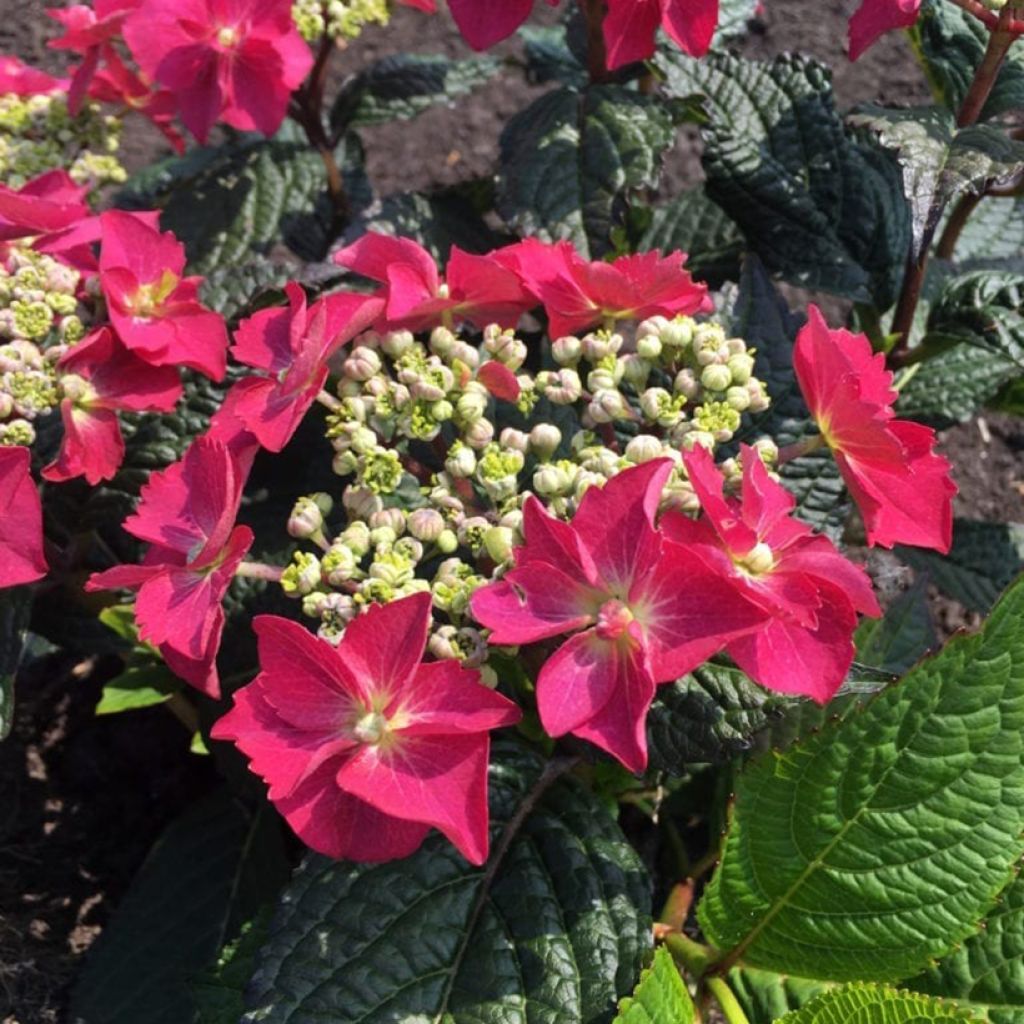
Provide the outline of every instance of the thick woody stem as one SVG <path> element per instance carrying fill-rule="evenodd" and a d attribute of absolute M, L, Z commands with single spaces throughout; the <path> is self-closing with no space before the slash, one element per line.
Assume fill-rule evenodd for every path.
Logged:
<path fill-rule="evenodd" d="M 580 5 L 586 21 L 587 31 L 587 63 L 590 82 L 594 84 L 600 83 L 608 80 L 607 57 L 603 31 L 603 23 L 605 15 L 605 0 L 580 0 Z"/>

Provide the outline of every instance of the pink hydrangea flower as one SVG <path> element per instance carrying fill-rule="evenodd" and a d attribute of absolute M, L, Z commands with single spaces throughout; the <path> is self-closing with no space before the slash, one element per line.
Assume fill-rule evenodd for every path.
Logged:
<path fill-rule="evenodd" d="M 566 634 L 573 634 L 546 661 L 537 680 L 538 709 L 544 727 L 553 737 L 573 733 L 608 751 L 632 771 L 643 771 L 647 762 L 645 717 L 658 684 L 675 680 L 707 659 L 731 640 L 757 627 L 766 617 L 756 605 L 736 601 L 731 583 L 655 529 L 655 515 L 672 463 L 663 458 L 623 471 L 601 488 L 588 489 L 571 524 L 554 519 L 532 495 L 524 506 L 525 545 L 516 549 L 514 568 L 501 580 L 475 591 L 471 605 L 473 616 L 490 630 L 494 644 L 527 644 Z"/>
<path fill-rule="evenodd" d="M 915 23 L 919 14 L 921 0 L 862 0 L 861 5 L 849 20 L 849 56 L 851 60 L 856 60 L 886 32 L 896 29 L 909 27 Z"/>
<path fill-rule="evenodd" d="M 83 102 L 107 44 L 120 35 L 125 18 L 138 7 L 141 0 L 93 0 L 92 5 L 74 4 L 68 7 L 47 9 L 46 13 L 64 27 L 64 34 L 48 43 L 51 48 L 71 51 L 82 57 L 82 62 L 75 70 L 71 81 L 68 98 L 68 109 L 74 115 L 79 111 Z"/>
<path fill-rule="evenodd" d="M 718 21 L 718 0 L 608 0 L 608 9 L 603 25 L 608 67 L 612 69 L 651 57 L 655 51 L 655 36 L 659 26 L 684 52 L 696 57 L 703 56 L 709 49 Z"/>
<path fill-rule="evenodd" d="M 70 81 L 65 78 L 59 79 L 30 66 L 13 56 L 0 56 L 0 94 L 10 93 L 20 96 L 40 95 L 66 91 L 70 85 Z"/>
<path fill-rule="evenodd" d="M 338 293 L 326 296 L 307 308 L 304 290 L 296 283 L 286 285 L 289 307 L 263 310 L 240 322 L 231 354 L 240 362 L 267 372 L 267 376 L 249 376 L 234 385 L 216 419 L 215 432 L 230 432 L 232 419 L 254 435 L 262 447 L 275 452 L 283 450 L 324 385 L 328 375 L 328 361 L 338 349 L 377 321 L 384 305 L 380 299 L 356 293 Z"/>
<path fill-rule="evenodd" d="M 53 170 L 37 176 L 17 190 L 0 184 L 0 242 L 35 236 L 48 236 L 72 227 L 90 215 L 85 200 L 87 189 L 76 184 L 64 170 Z"/>
<path fill-rule="evenodd" d="M 173 367 L 153 367 L 131 352 L 109 328 L 103 327 L 70 348 L 58 364 L 59 380 L 63 395 L 60 408 L 65 431 L 57 458 L 41 472 L 50 481 L 62 481 L 83 475 L 91 486 L 113 477 L 123 460 L 125 449 L 116 410 L 166 412 L 173 410 L 182 392 L 178 371 Z"/>
<path fill-rule="evenodd" d="M 227 330 L 223 318 L 198 302 L 199 277 L 184 277 L 185 249 L 172 233 L 160 233 L 153 216 L 111 211 L 101 214 L 100 282 L 107 302 L 111 322 L 126 346 L 152 365 L 188 366 L 218 381 L 226 371 Z"/>
<path fill-rule="evenodd" d="M 449 0 L 449 7 L 460 33 L 475 50 L 485 50 L 511 35 L 530 16 L 535 0 Z M 559 0 L 547 0 L 550 6 L 556 6 Z"/>
<path fill-rule="evenodd" d="M 30 473 L 30 453 L 28 448 L 17 446 L 13 447 L 0 447 L 0 587 L 9 587 L 38 580 L 47 574 L 48 569 L 43 550 L 42 510 L 39 495 Z"/>
<path fill-rule="evenodd" d="M 857 612 L 873 616 L 881 614 L 867 575 L 842 556 L 830 541 L 791 516 L 796 500 L 783 486 L 771 479 L 756 452 L 744 445 L 741 500 L 723 497 L 724 481 L 709 452 L 698 446 L 684 457 L 690 481 L 702 505 L 703 517 L 695 521 L 673 510 L 663 517 L 662 528 L 667 536 L 680 544 L 690 559 L 702 560 L 730 583 L 736 606 L 756 606 L 769 618 L 757 631 L 728 640 L 725 649 L 741 669 L 765 687 L 779 692 L 806 695 L 823 704 L 832 697 L 844 680 L 854 655 L 853 633 L 857 624 Z"/>
<path fill-rule="evenodd" d="M 677 251 L 666 256 L 654 251 L 620 257 L 610 263 L 584 260 L 568 242 L 549 244 L 530 239 L 497 251 L 494 255 L 497 260 L 515 269 L 526 287 L 544 306 L 548 314 L 551 338 L 555 338 L 580 332 L 619 320 L 641 320 L 654 315 L 673 316 L 711 310 L 711 303 L 706 285 L 695 282 L 683 268 L 685 254 Z"/>
<path fill-rule="evenodd" d="M 952 499 L 958 490 L 950 478 L 950 463 L 933 451 L 936 439 L 932 428 L 896 418 L 892 407 L 898 394 L 892 389 L 892 374 L 885 369 L 884 355 L 874 353 L 866 336 L 829 328 L 818 308 L 811 304 L 807 323 L 798 336 L 794 352 L 794 367 L 801 390 L 863 518 L 869 544 L 889 547 L 901 543 L 949 551 L 952 534 Z"/>
<path fill-rule="evenodd" d="M 239 129 L 272 135 L 283 121 L 291 94 L 302 82 L 313 64 L 311 52 L 297 31 L 291 17 L 291 0 L 143 0 L 142 5 L 124 24 L 124 36 L 138 65 L 150 79 L 159 82 L 177 96 L 184 125 L 203 143 L 213 125 L 220 120 Z"/>
<path fill-rule="evenodd" d="M 481 329 L 493 322 L 505 327 L 515 327 L 523 313 L 535 304 L 533 297 L 525 291 L 518 274 L 494 259 L 494 254 L 472 255 L 453 245 L 443 280 L 430 253 L 414 241 L 370 232 L 335 254 L 334 261 L 356 273 L 384 284 L 386 326 L 392 329 L 427 330 L 443 324 L 449 326 L 455 321 L 466 321 Z"/>
<path fill-rule="evenodd" d="M 521 712 L 511 701 L 481 685 L 478 674 L 450 660 L 421 664 L 432 614 L 429 594 L 417 594 L 382 606 L 374 606 L 350 623 L 337 649 L 289 620 L 267 615 L 255 618 L 261 672 L 252 683 L 236 693 L 234 708 L 213 727 L 213 738 L 234 741 L 251 760 L 251 769 L 270 784 L 269 796 L 305 844 L 328 856 L 376 862 L 406 856 L 419 847 L 431 827 L 439 829 L 474 865 L 485 862 L 488 849 L 487 772 L 490 730 L 518 722 Z"/>
<path fill-rule="evenodd" d="M 92 575 L 85 586 L 88 591 L 125 588 L 138 590 L 135 612 L 141 638 L 158 646 L 170 669 L 209 696 L 220 697 L 215 661 L 224 623 L 222 600 L 238 566 L 254 540 L 250 528 L 235 525 L 246 472 L 224 444 L 204 436 L 194 441 L 180 461 L 150 476 L 135 513 L 124 522 L 125 530 L 151 545 L 141 565 L 123 565 Z"/>

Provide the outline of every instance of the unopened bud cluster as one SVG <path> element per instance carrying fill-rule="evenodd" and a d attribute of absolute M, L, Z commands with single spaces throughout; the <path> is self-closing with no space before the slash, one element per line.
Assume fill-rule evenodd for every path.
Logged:
<path fill-rule="evenodd" d="M 45 172 L 64 168 L 77 183 L 92 188 L 111 183 L 123 183 L 128 176 L 116 157 L 120 144 L 121 121 L 117 117 L 103 114 L 96 103 L 86 103 L 76 116 L 69 115 L 66 97 L 60 94 L 23 97 L 4 93 L 0 98 L 0 180 L 9 187 L 19 188 L 29 180 Z"/>
<path fill-rule="evenodd" d="M 744 413 L 764 410 L 769 402 L 764 386 L 753 374 L 754 356 L 740 339 L 729 338 L 719 323 L 653 318 L 640 324 L 632 341 L 606 331 L 558 339 L 529 361 L 547 368 L 527 369 L 528 346 L 514 332 L 491 325 L 475 343 L 443 326 L 420 338 L 405 330 L 362 334 L 336 358 L 336 397 L 329 396 L 328 436 L 334 448 L 333 469 L 343 480 L 338 504 L 321 494 L 300 498 L 287 525 L 292 536 L 311 541 L 317 551 L 299 551 L 280 581 L 286 594 L 301 599 L 304 612 L 319 621 L 320 636 L 338 642 L 348 622 L 370 602 L 388 602 L 418 591 L 430 591 L 436 612 L 430 650 L 438 657 L 455 657 L 476 668 L 486 659 L 486 642 L 469 615 L 472 592 L 508 567 L 522 538 L 523 503 L 532 493 L 555 515 L 570 518 L 589 486 L 599 486 L 627 467 L 668 456 L 677 466 L 664 488 L 662 506 L 695 512 L 699 505 L 685 474 L 681 453 L 698 443 L 712 449 L 732 438 Z M 755 445 L 770 466 L 778 452 L 769 441 Z M 726 460 L 726 476 L 738 482 L 740 469 L 736 460 Z"/>
<path fill-rule="evenodd" d="M 386 25 L 391 17 L 387 0 L 295 0 L 292 5 L 292 18 L 300 34 L 308 43 L 318 42 L 324 35 L 342 44 L 346 41 L 358 37 L 364 27 L 369 24 Z"/>
<path fill-rule="evenodd" d="M 80 277 L 76 270 L 48 256 L 16 244 L 9 246 L 5 259 L 0 264 L 0 445 L 31 445 L 35 439 L 35 421 L 59 404 L 61 388 L 55 364 L 68 346 L 80 340 L 85 331 L 76 298 Z"/>

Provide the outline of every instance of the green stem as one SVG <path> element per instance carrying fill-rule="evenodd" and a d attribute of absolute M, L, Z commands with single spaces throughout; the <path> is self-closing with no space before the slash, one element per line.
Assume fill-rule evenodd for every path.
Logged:
<path fill-rule="evenodd" d="M 715 955 L 712 949 L 697 942 L 681 932 L 672 932 L 665 937 L 664 945 L 677 964 L 681 967 L 694 979 L 701 978 L 704 974 L 715 962 Z"/>
<path fill-rule="evenodd" d="M 283 573 L 282 568 L 261 563 L 243 561 L 236 567 L 235 576 L 246 578 L 260 579 L 272 582 L 279 582 Z"/>
<path fill-rule="evenodd" d="M 776 464 L 781 465 L 828 445 L 824 435 L 818 434 L 786 446 L 779 450 Z"/>
<path fill-rule="evenodd" d="M 718 1003 L 728 1024 L 749 1024 L 748 1018 L 740 1005 L 733 992 L 723 978 L 716 976 L 706 978 L 706 985 L 708 990 L 714 997 Z"/>

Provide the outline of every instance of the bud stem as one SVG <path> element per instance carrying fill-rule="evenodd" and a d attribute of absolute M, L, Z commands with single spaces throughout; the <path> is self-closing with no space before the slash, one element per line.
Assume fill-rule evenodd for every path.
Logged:
<path fill-rule="evenodd" d="M 718 1003 L 728 1024 L 750 1024 L 747 1017 L 731 989 L 723 978 L 715 976 L 706 978 L 706 987 Z"/>
<path fill-rule="evenodd" d="M 327 391 L 322 388 L 316 396 L 316 401 L 323 405 L 333 412 L 340 412 L 342 409 L 342 403 Z"/>
<path fill-rule="evenodd" d="M 268 565 L 263 563 L 243 561 L 237 567 L 235 571 L 235 577 L 259 579 L 271 582 L 279 582 L 282 576 L 283 570 L 279 567 Z"/>
<path fill-rule="evenodd" d="M 587 28 L 587 65 L 590 84 L 598 84 L 608 80 L 607 57 L 603 31 L 603 23 L 605 15 L 605 0 L 579 0 L 581 9 L 585 19 Z"/>
<path fill-rule="evenodd" d="M 781 465 L 826 446 L 827 442 L 824 435 L 818 434 L 809 437 L 780 449 L 777 458 L 777 464 Z"/>

